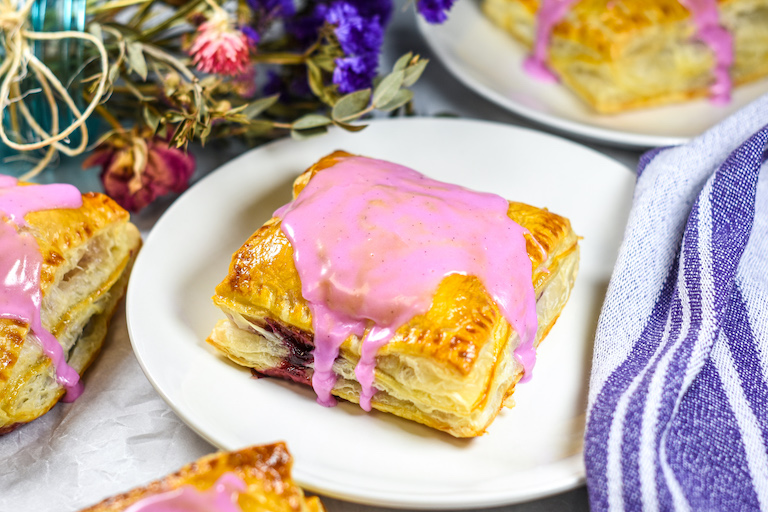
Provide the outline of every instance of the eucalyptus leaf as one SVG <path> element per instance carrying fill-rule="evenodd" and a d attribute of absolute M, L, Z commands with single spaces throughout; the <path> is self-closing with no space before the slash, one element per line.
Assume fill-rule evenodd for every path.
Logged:
<path fill-rule="evenodd" d="M 401 71 L 394 71 L 385 77 L 374 90 L 372 102 L 377 109 L 380 105 L 384 105 L 391 101 L 397 93 L 403 84 L 405 75 L 405 71 L 399 70 Z"/>
<path fill-rule="evenodd" d="M 127 44 L 127 55 L 129 64 L 132 70 L 136 72 L 145 82 L 146 80 L 148 71 L 146 61 L 144 57 L 141 44 L 136 42 L 131 42 Z"/>
<path fill-rule="evenodd" d="M 315 128 L 303 130 L 291 130 L 291 136 L 296 140 L 303 140 L 320 135 L 327 133 L 327 126 L 320 126 Z"/>
<path fill-rule="evenodd" d="M 396 62 L 393 68 L 393 71 L 398 71 L 405 70 L 411 60 L 413 56 L 412 52 L 408 52 L 408 53 L 400 57 Z"/>
<path fill-rule="evenodd" d="M 343 129 L 350 132 L 357 132 L 364 129 L 369 125 L 363 124 L 355 125 L 338 121 L 334 121 L 334 125 L 338 126 Z"/>
<path fill-rule="evenodd" d="M 143 110 L 144 119 L 148 126 L 154 134 L 157 130 L 161 120 L 161 117 L 156 110 L 146 105 Z"/>
<path fill-rule="evenodd" d="M 400 89 L 394 97 L 386 104 L 378 107 L 379 110 L 389 112 L 387 111 L 392 111 L 404 105 L 409 102 L 413 98 L 414 94 L 412 90 L 406 89 Z"/>
<path fill-rule="evenodd" d="M 335 68 L 335 60 L 333 57 L 325 55 L 319 55 L 311 60 L 321 69 L 329 72 L 333 72 Z"/>
<path fill-rule="evenodd" d="M 207 124 L 200 135 L 201 143 L 204 145 L 207 139 L 210 135 L 212 128 L 212 124 Z"/>
<path fill-rule="evenodd" d="M 306 130 L 324 126 L 331 124 L 332 120 L 326 116 L 317 114 L 307 114 L 292 123 L 292 130 Z"/>
<path fill-rule="evenodd" d="M 409 87 L 413 85 L 421 76 L 428 62 L 428 59 L 420 60 L 419 61 L 405 69 L 405 76 L 402 85 L 405 87 Z"/>
<path fill-rule="evenodd" d="M 170 111 L 167 115 L 168 122 L 173 123 L 171 124 L 179 123 L 184 120 L 185 120 L 185 116 L 178 112 Z M 178 127 L 177 130 L 178 132 Z"/>
<path fill-rule="evenodd" d="M 346 95 L 342 97 L 337 101 L 332 110 L 331 117 L 336 121 L 348 121 L 353 119 L 362 115 L 367 108 L 371 97 L 371 89 L 364 89 Z"/>
<path fill-rule="evenodd" d="M 258 136 L 265 135 L 273 131 L 274 127 L 272 122 L 264 120 L 253 120 L 248 125 L 248 135 L 254 136 Z"/>
<path fill-rule="evenodd" d="M 275 94 L 275 95 L 264 97 L 250 103 L 243 112 L 243 115 L 250 120 L 257 117 L 276 103 L 279 98 L 280 94 Z"/>
<path fill-rule="evenodd" d="M 224 113 L 225 117 L 236 116 L 245 110 L 249 105 L 250 104 L 244 104 L 236 107 L 230 108 Z"/>
<path fill-rule="evenodd" d="M 308 60 L 306 64 L 308 73 L 308 80 L 310 88 L 315 95 L 319 97 L 322 97 L 324 93 L 324 86 L 322 78 L 322 71 L 312 60 Z"/>

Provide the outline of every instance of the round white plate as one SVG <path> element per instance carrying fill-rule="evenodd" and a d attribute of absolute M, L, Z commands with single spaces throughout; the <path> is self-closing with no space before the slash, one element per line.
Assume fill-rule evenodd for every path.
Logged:
<path fill-rule="evenodd" d="M 706 98 L 682 104 L 654 108 L 616 115 L 598 115 L 563 85 L 543 83 L 529 76 L 521 67 L 527 50 L 510 35 L 495 25 L 481 13 L 478 0 L 464 0 L 456 3 L 450 12 L 448 21 L 442 25 L 430 25 L 418 16 L 419 28 L 434 52 L 452 73 L 467 86 L 488 99 L 515 113 L 556 129 L 591 139 L 622 146 L 643 147 L 673 145 L 681 143 L 699 134 L 745 105 L 768 91 L 768 79 L 735 88 L 731 103 L 726 106 L 712 105 Z"/>
<path fill-rule="evenodd" d="M 582 146 L 550 135 L 509 126 L 475 121 L 435 119 L 378 120 L 362 132 L 353 135 L 339 130 L 304 142 L 285 140 L 248 152 L 208 176 L 178 199 L 153 228 L 136 262 L 127 296 L 128 329 L 138 360 L 155 388 L 186 423 L 215 445 L 227 450 L 285 439 L 295 459 L 294 478 L 307 489 L 342 499 L 395 507 L 444 509 L 492 506 L 528 500 L 576 487 L 584 480 L 582 444 L 587 386 L 595 325 L 627 217 L 635 175 L 620 164 Z M 349 402 L 328 409 L 316 404 L 312 390 L 275 379 L 252 379 L 249 371 L 226 361 L 204 342 L 221 313 L 210 302 L 215 286 L 225 277 L 232 253 L 290 197 L 292 180 L 314 161 L 337 148 L 414 167 L 432 177 L 545 207 L 570 218 L 577 233 L 583 236 L 580 274 L 567 308 L 541 347 L 532 382 L 517 386 L 515 409 L 504 409 L 485 435 L 466 441 L 381 412 L 365 413 Z"/>

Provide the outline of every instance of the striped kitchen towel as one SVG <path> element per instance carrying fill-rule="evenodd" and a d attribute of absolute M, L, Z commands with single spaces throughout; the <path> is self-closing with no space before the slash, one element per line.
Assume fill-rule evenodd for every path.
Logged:
<path fill-rule="evenodd" d="M 768 140 L 768 96 L 765 96 L 684 146 L 651 151 L 641 158 L 631 214 L 597 329 L 594 352 L 585 443 L 585 458 L 591 507 L 595 511 L 733 511 L 768 510 L 768 165 L 764 165 Z"/>

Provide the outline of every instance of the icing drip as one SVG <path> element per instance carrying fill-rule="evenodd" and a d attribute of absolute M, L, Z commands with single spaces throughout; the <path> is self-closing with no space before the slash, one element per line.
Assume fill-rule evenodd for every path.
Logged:
<path fill-rule="evenodd" d="M 453 273 L 478 276 L 522 341 L 514 353 L 529 378 L 535 359 L 534 345 L 537 328 L 535 294 L 532 283 L 532 266 L 526 250 L 525 230 L 507 217 L 508 202 L 502 197 L 432 180 L 411 169 L 387 162 L 352 156 L 318 173 L 294 201 L 274 213 L 282 219 L 281 228 L 292 243 L 295 265 L 302 282 L 302 293 L 312 313 L 315 337 L 313 386 L 321 404 L 329 406 L 336 402 L 330 395 L 337 378 L 332 368 L 342 342 L 352 334 L 362 338 L 361 358 L 354 372 L 361 386 L 360 406 L 367 411 L 371 408 L 376 353 L 390 340 L 397 329 L 415 316 L 428 310 L 437 287 L 444 277 Z"/>
<path fill-rule="evenodd" d="M 680 3 L 690 11 L 697 27 L 697 37 L 711 49 L 714 55 L 715 63 L 713 70 L 715 81 L 710 90 L 712 102 L 718 104 L 727 104 L 731 98 L 732 83 L 729 71 L 734 59 L 732 35 L 719 22 L 719 15 L 717 7 L 717 0 L 680 0 Z"/>
<path fill-rule="evenodd" d="M 552 32 L 555 26 L 567 13 L 569 8 L 579 0 L 541 0 L 541 4 L 537 16 L 537 23 L 532 55 L 527 58 L 523 65 L 525 71 L 535 78 L 547 82 L 554 82 L 559 81 L 557 77 L 549 68 L 546 63 L 546 58 Z"/>
<path fill-rule="evenodd" d="M 247 486 L 243 480 L 231 472 L 225 472 L 208 491 L 200 491 L 191 485 L 185 485 L 177 489 L 148 497 L 133 504 L 124 512 L 243 512 L 237 503 L 238 494 L 246 491 Z"/>
<path fill-rule="evenodd" d="M 715 63 L 712 71 L 715 81 L 710 90 L 711 102 L 718 104 L 727 104 L 731 99 L 732 82 L 729 71 L 734 59 L 732 35 L 720 25 L 717 7 L 717 0 L 680 0 L 680 3 L 690 11 L 697 28 L 697 37 L 711 49 L 714 55 Z M 537 23 L 532 55 L 525 60 L 523 67 L 534 78 L 547 82 L 555 82 L 559 80 L 546 64 L 547 53 L 553 29 L 567 13 L 569 8 L 579 0 L 542 0 L 537 15 Z M 615 7 L 610 0 L 607 5 L 609 9 Z"/>
<path fill-rule="evenodd" d="M 40 276 L 43 261 L 36 240 L 28 233 L 18 231 L 18 227 L 26 226 L 24 215 L 30 212 L 58 208 L 79 208 L 82 204 L 81 194 L 74 186 L 64 184 L 17 186 L 16 178 L 0 175 L 0 214 L 6 218 L 0 223 L 0 279 L 4 280 L 0 291 L 0 317 L 20 321 L 30 326 L 30 333 L 40 341 L 44 353 L 51 359 L 56 372 L 57 381 L 67 390 L 63 401 L 74 401 L 82 392 L 79 374 L 66 363 L 62 348 L 56 338 L 42 326 L 40 309 L 42 300 Z"/>

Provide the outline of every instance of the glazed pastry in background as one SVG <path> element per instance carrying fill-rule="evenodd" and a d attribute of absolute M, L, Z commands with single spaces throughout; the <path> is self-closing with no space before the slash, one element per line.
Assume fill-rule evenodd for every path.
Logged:
<path fill-rule="evenodd" d="M 708 2 L 688 0 L 483 0 L 482 9 L 488 17 L 532 49 L 524 68 L 535 76 L 546 79 L 551 71 L 580 97 L 600 113 L 612 113 L 709 96 L 716 103 L 728 103 L 732 85 L 743 84 L 768 75 L 768 0 L 715 0 Z"/>
<path fill-rule="evenodd" d="M 74 400 L 81 392 L 80 376 L 96 357 L 106 335 L 109 320 L 126 287 L 130 270 L 141 243 L 139 232 L 129 221 L 128 213 L 106 196 L 94 193 L 81 195 L 75 187 L 63 184 L 39 185 L 20 183 L 13 178 L 0 175 L 0 276 L 5 284 L 0 291 L 0 433 L 5 433 L 46 413 L 59 399 Z"/>
<path fill-rule="evenodd" d="M 283 442 L 270 445 L 249 447 L 235 452 L 224 452 L 210 455 L 182 468 L 176 473 L 147 485 L 107 499 L 80 512 L 152 512 L 178 510 L 193 512 L 325 512 L 323 505 L 317 497 L 306 497 L 301 489 L 295 485 L 291 477 L 292 459 Z"/>
<path fill-rule="evenodd" d="M 234 361 L 261 373 L 313 386 L 321 403 L 331 405 L 335 396 L 428 425 L 458 437 L 478 436 L 490 425 L 522 376 L 530 374 L 536 347 L 552 327 L 569 297 L 578 266 L 577 238 L 567 219 L 539 208 L 431 180 L 405 167 L 336 151 L 319 161 L 294 181 L 294 199 L 252 235 L 233 256 L 228 275 L 218 286 L 213 301 L 228 317 L 217 324 L 207 341 Z"/>

